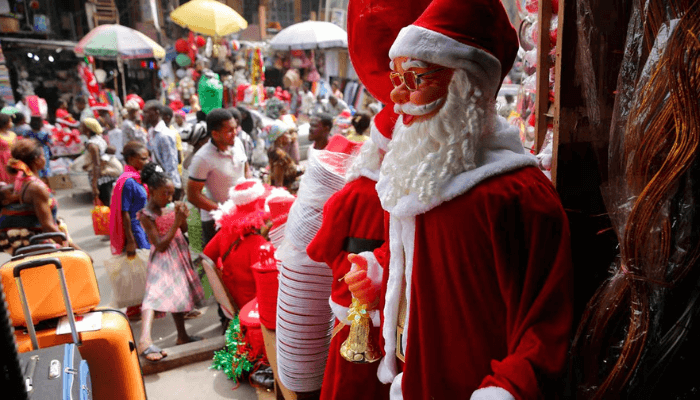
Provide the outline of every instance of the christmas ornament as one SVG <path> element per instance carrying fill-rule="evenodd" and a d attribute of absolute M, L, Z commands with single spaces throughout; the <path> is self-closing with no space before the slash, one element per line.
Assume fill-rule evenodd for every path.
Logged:
<path fill-rule="evenodd" d="M 176 57 L 176 62 L 179 66 L 184 67 L 188 67 L 191 63 L 191 59 L 185 54 L 178 54 Z"/>
<path fill-rule="evenodd" d="M 364 304 L 360 304 L 357 299 L 353 298 L 351 307 L 348 312 L 348 318 L 351 322 L 350 332 L 345 342 L 341 345 L 340 352 L 341 356 L 348 361 L 356 363 L 372 363 L 378 361 L 381 357 L 381 352 L 374 345 L 370 336 L 371 320 Z"/>

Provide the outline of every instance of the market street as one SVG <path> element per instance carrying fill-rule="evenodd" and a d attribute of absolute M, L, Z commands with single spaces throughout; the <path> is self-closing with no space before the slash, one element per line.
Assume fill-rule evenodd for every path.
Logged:
<path fill-rule="evenodd" d="M 149 400 L 206 399 L 214 400 L 223 399 L 252 400 L 257 398 L 256 390 L 247 383 L 242 383 L 235 391 L 233 382 L 227 379 L 223 372 L 209 369 L 212 361 L 203 361 L 163 372 L 145 376 L 144 381 Z M 101 307 L 111 307 L 112 289 L 103 261 L 111 257 L 108 236 L 94 236 L 91 216 L 92 202 L 88 186 L 59 190 L 54 192 L 59 204 L 59 215 L 65 219 L 74 241 L 93 258 L 100 291 Z M 186 325 L 189 333 L 209 339 L 221 334 L 221 327 L 217 313 L 217 307 L 213 297 L 207 301 L 207 305 L 201 309 L 202 314 L 199 318 L 187 320 Z M 176 338 L 175 328 L 171 315 L 154 321 L 152 334 L 155 344 L 166 350 L 174 345 Z M 141 322 L 132 322 L 134 337 L 139 338 Z M 0 256 L 0 262 L 4 263 L 11 257 L 3 252 Z"/>

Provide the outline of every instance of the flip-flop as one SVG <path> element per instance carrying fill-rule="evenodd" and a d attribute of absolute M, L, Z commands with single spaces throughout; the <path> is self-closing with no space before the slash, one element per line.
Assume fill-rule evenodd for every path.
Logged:
<path fill-rule="evenodd" d="M 167 353 L 165 354 L 164 355 L 163 350 L 158 347 L 154 344 L 152 344 L 146 348 L 141 354 L 145 359 L 151 362 L 158 362 L 167 357 Z M 161 358 L 157 360 L 154 360 L 147 358 L 147 355 L 152 354 L 154 353 L 159 353 L 161 356 Z"/>

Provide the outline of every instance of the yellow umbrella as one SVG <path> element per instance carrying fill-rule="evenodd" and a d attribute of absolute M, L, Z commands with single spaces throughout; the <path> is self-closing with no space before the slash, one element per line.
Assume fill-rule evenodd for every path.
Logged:
<path fill-rule="evenodd" d="M 175 9 L 170 15 L 172 21 L 195 32 L 205 35 L 212 36 L 223 36 L 231 34 L 247 28 L 248 25 L 245 19 L 234 10 L 228 6 L 215 0 L 192 0 Z"/>

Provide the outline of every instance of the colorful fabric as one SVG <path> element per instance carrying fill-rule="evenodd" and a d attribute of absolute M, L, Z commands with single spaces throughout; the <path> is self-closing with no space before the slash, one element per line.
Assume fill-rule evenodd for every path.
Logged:
<path fill-rule="evenodd" d="M 8 173 L 5 167 L 8 163 L 11 157 L 11 145 L 15 142 L 16 138 L 16 134 L 12 131 L 8 131 L 0 136 L 0 181 L 10 183 L 14 181 L 14 177 Z"/>
<path fill-rule="evenodd" d="M 194 269 L 187 243 L 179 227 L 177 232 L 165 251 L 157 251 L 155 247 L 151 247 L 145 296 L 142 305 L 142 309 L 150 309 L 166 312 L 188 312 L 198 306 L 204 299 L 204 295 L 200 280 Z M 172 211 L 162 210 L 162 215 L 158 216 L 145 208 L 138 213 L 139 218 L 149 218 L 155 223 L 159 236 L 165 236 L 174 222 L 176 214 Z"/>
<path fill-rule="evenodd" d="M 145 245 L 143 241 L 145 234 L 136 213 L 144 207 L 147 199 L 147 188 L 142 185 L 139 171 L 127 164 L 124 169 L 124 173 L 118 178 L 114 187 L 110 204 L 111 208 L 110 221 L 110 244 L 111 250 L 114 255 L 121 254 L 125 245 L 125 241 L 121 211 L 129 211 L 131 219 L 132 231 L 137 242 L 137 248 L 151 248 L 146 239 Z M 137 237 L 137 232 L 141 238 L 141 241 Z M 134 184 L 126 184 L 130 181 Z M 125 193 L 125 186 L 128 186 Z"/>
<path fill-rule="evenodd" d="M 43 181 L 32 175 L 27 177 L 22 171 L 16 179 L 15 187 L 20 196 L 20 202 L 11 204 L 3 207 L 0 211 L 0 250 L 7 252 L 12 255 L 17 247 L 28 245 L 28 239 L 37 234 L 42 233 L 43 229 L 41 223 L 36 215 L 33 204 L 24 203 L 22 200 L 29 184 L 33 182 L 37 182 L 45 187 L 51 194 L 49 204 L 53 219 L 58 223 L 57 218 L 57 214 L 58 204 L 50 190 Z M 16 188 L 19 183 L 19 190 Z"/>

